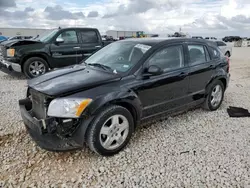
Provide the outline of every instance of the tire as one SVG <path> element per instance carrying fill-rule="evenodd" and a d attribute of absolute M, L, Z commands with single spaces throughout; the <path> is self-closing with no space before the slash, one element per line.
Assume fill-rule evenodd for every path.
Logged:
<path fill-rule="evenodd" d="M 225 56 L 230 57 L 230 52 L 226 52 Z"/>
<path fill-rule="evenodd" d="M 224 98 L 225 88 L 223 84 L 220 80 L 216 80 L 212 82 L 207 88 L 206 94 L 207 94 L 205 101 L 204 100 L 203 108 L 210 111 L 215 111 L 220 107 L 222 103 Z M 218 102 L 214 105 L 212 101 L 213 97 L 214 99 L 213 94 L 215 90 L 217 86 L 217 88 L 220 87 L 221 89 L 221 96 L 219 95 L 218 94 L 218 98 L 221 98 L 217 100 L 220 102 Z"/>
<path fill-rule="evenodd" d="M 86 140 L 87 144 L 91 150 L 100 155 L 107 156 L 111 156 L 116 154 L 120 152 L 128 143 L 134 131 L 134 121 L 132 116 L 130 112 L 125 108 L 120 106 L 114 105 L 110 106 L 108 106 L 98 113 L 97 115 L 92 122 L 86 133 Z M 102 129 L 107 124 L 111 123 L 112 124 L 108 127 L 108 131 L 110 135 L 113 134 L 113 136 L 109 136 L 110 140 L 120 137 L 115 134 L 116 132 L 115 130 L 118 126 L 118 130 L 120 128 L 119 125 L 111 130 L 113 119 L 109 120 L 112 116 L 115 120 L 119 115 L 118 121 L 118 122 L 121 120 L 120 117 L 124 117 L 128 120 L 126 121 L 121 121 L 126 124 L 126 122 L 128 123 L 128 128 L 123 133 L 124 138 L 122 139 L 123 141 L 120 146 L 119 143 L 115 140 L 109 142 L 111 143 L 110 148 L 106 148 L 104 147 L 105 143 L 108 143 L 108 136 L 104 134 L 100 134 Z M 116 133 L 121 135 L 123 134 L 121 133 Z M 111 134 L 110 131 L 114 131 Z M 117 144 L 116 148 L 115 144 Z"/>
<path fill-rule="evenodd" d="M 48 64 L 47 63 L 44 59 L 37 57 L 32 57 L 25 61 L 25 62 L 23 66 L 23 72 L 27 78 L 32 78 L 37 77 L 48 72 L 49 68 Z M 31 66 L 35 66 L 38 65 L 37 70 L 37 71 L 34 72 L 36 73 L 32 73 Z M 38 69 L 41 67 L 42 67 L 40 71 Z"/>

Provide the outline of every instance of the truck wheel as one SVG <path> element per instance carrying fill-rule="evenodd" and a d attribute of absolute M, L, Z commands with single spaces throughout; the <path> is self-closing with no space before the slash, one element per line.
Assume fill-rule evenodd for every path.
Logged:
<path fill-rule="evenodd" d="M 230 52 L 226 52 L 225 56 L 230 57 Z"/>
<path fill-rule="evenodd" d="M 23 72 L 27 78 L 32 78 L 37 77 L 46 73 L 47 71 L 48 73 L 49 67 L 47 63 L 44 59 L 37 57 L 33 57 L 26 60 L 26 61 L 23 66 Z"/>
<path fill-rule="evenodd" d="M 107 156 L 111 156 L 116 154 L 124 148 L 128 143 L 131 137 L 134 130 L 134 123 L 133 118 L 130 112 L 125 108 L 116 105 L 112 105 L 105 108 L 94 118 L 93 122 L 88 129 L 86 133 L 86 139 L 87 143 L 91 150 L 100 155 Z"/>
<path fill-rule="evenodd" d="M 223 102 L 225 89 L 223 84 L 220 80 L 216 80 L 210 84 L 207 89 L 207 95 L 203 105 L 203 108 L 210 111 L 214 111 L 218 109 L 221 106 L 222 102 Z"/>

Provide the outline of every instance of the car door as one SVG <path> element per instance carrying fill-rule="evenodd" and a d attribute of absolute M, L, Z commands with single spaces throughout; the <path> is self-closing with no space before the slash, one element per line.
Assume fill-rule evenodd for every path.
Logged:
<path fill-rule="evenodd" d="M 206 45 L 198 43 L 187 43 L 186 50 L 187 48 L 189 60 L 188 63 L 190 68 L 189 79 L 189 86 L 188 91 L 189 95 L 188 102 L 194 101 L 198 100 L 202 98 L 205 91 L 207 85 L 211 79 L 214 73 L 215 69 L 215 63 L 211 58 L 208 51 L 208 47 Z"/>
<path fill-rule="evenodd" d="M 70 65 L 76 64 L 79 62 L 77 58 L 82 56 L 80 52 L 80 46 L 81 46 L 79 38 L 78 38 L 76 30 L 72 29 L 69 30 L 64 30 L 58 34 L 55 38 L 54 42 L 51 43 L 50 50 L 52 59 L 52 63 L 54 67 L 62 67 Z M 57 42 L 58 39 L 63 39 L 62 42 Z"/>
<path fill-rule="evenodd" d="M 102 41 L 100 35 L 97 30 L 89 29 L 81 29 L 83 30 L 79 30 L 79 36 L 81 39 L 80 53 L 83 55 L 79 58 L 82 58 L 79 60 L 83 60 L 85 59 L 91 55 L 95 52 L 102 48 Z"/>
<path fill-rule="evenodd" d="M 189 79 L 188 78 L 188 67 L 186 66 L 184 52 L 182 44 L 173 44 L 175 45 L 165 46 L 161 48 L 157 51 L 145 62 L 144 67 L 146 69 L 150 66 L 155 65 L 161 68 L 164 72 L 160 75 L 150 76 L 143 76 L 144 72 L 142 75 L 142 81 L 143 85 L 138 93 L 138 94 L 143 106 L 143 118 L 149 117 L 169 111 L 176 109 L 181 106 L 185 104 L 185 99 L 187 96 Z"/>

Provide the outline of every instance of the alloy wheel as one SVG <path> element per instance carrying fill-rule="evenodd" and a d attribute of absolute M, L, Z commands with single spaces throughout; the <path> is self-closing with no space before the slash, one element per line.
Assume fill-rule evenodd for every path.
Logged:
<path fill-rule="evenodd" d="M 222 87 L 220 85 L 216 85 L 213 89 L 211 95 L 211 100 L 210 98 L 211 104 L 213 107 L 217 107 L 221 102 L 223 94 L 222 91 Z"/>
<path fill-rule="evenodd" d="M 29 70 L 30 74 L 34 77 L 36 77 L 45 73 L 46 72 L 46 68 L 44 64 L 45 63 L 43 63 L 39 61 L 36 61 L 32 62 L 29 66 Z"/>
<path fill-rule="evenodd" d="M 100 142 L 103 148 L 107 149 L 108 150 L 113 150 L 121 146 L 125 141 L 128 135 L 129 131 L 129 123 L 126 117 L 122 115 L 113 115 L 102 125 L 99 136 Z"/>

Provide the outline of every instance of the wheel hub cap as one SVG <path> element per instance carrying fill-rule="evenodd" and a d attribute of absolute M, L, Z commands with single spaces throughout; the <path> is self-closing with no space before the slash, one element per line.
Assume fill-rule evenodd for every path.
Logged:
<path fill-rule="evenodd" d="M 106 149 L 108 150 L 112 150 L 117 148 L 122 145 L 125 141 L 128 135 L 129 129 L 129 125 L 128 121 L 126 117 L 122 115 L 113 115 L 104 123 L 101 129 L 99 138 L 100 140 L 101 145 Z"/>
<path fill-rule="evenodd" d="M 222 89 L 220 85 L 216 85 L 212 91 L 211 96 L 211 104 L 213 107 L 217 107 L 220 103 L 222 99 Z"/>
<path fill-rule="evenodd" d="M 31 63 L 29 67 L 29 71 L 31 75 L 35 77 L 40 75 L 44 74 L 46 70 L 45 67 L 45 66 L 42 62 L 38 61 L 35 61 Z"/>

